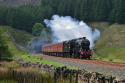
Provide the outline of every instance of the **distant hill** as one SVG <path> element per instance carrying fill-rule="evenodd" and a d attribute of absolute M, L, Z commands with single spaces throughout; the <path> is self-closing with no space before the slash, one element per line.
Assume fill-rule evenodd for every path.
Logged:
<path fill-rule="evenodd" d="M 27 5 L 31 4 L 29 5 L 39 5 L 41 1 L 42 0 L 0 0 L 0 5 L 9 6 L 16 6 Z"/>
<path fill-rule="evenodd" d="M 106 61 L 121 62 L 125 62 L 125 24 L 113 24 L 111 25 L 105 22 L 93 22 L 95 23 L 90 23 L 90 25 L 99 29 L 100 31 L 101 29 L 101 37 L 98 41 L 96 45 L 96 51 L 95 49 L 96 55 L 95 57 L 98 59 L 100 59 Z"/>

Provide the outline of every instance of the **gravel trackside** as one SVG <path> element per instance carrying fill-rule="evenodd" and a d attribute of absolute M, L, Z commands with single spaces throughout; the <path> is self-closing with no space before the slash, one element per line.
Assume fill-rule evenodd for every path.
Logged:
<path fill-rule="evenodd" d="M 43 55 L 43 59 L 47 60 L 52 61 L 58 62 L 64 64 L 66 66 L 70 66 L 75 67 L 80 69 L 84 69 L 90 72 L 98 72 L 103 74 L 110 75 L 117 77 L 117 79 L 125 79 L 125 63 L 118 63 L 106 62 L 102 61 L 90 60 L 84 60 L 78 59 L 64 58 L 51 56 Z"/>

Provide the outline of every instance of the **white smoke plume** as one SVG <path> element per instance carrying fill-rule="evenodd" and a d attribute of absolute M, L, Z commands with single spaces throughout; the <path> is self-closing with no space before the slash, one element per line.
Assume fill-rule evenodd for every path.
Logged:
<path fill-rule="evenodd" d="M 93 48 L 95 45 L 94 41 L 95 42 L 100 36 L 100 31 L 96 29 L 92 30 L 92 28 L 90 28 L 87 24 L 82 21 L 79 21 L 69 16 L 63 16 L 53 15 L 52 19 L 50 20 L 45 19 L 44 21 L 47 27 L 50 27 L 53 33 L 53 36 L 56 37 L 57 41 L 56 39 L 56 42 L 60 42 L 76 38 L 85 37 L 90 41 L 90 48 Z"/>

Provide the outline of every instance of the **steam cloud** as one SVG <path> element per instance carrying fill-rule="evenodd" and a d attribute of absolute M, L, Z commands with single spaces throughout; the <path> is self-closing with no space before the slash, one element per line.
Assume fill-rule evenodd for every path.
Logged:
<path fill-rule="evenodd" d="M 41 35 L 38 37 L 33 38 L 29 43 L 28 41 L 28 46 L 27 46 L 29 53 L 35 54 L 36 53 L 40 53 L 41 51 L 41 47 L 46 44 L 51 43 L 51 35 L 47 33 L 47 31 L 48 30 L 44 29 L 41 31 Z"/>
<path fill-rule="evenodd" d="M 100 38 L 100 32 L 99 30 L 90 28 L 87 24 L 82 21 L 79 21 L 69 16 L 63 16 L 53 15 L 52 19 L 51 20 L 45 19 L 44 21 L 47 27 L 50 27 L 53 32 L 53 36 L 57 39 L 55 40 L 54 38 L 54 42 L 60 42 L 76 38 L 85 37 L 90 41 L 90 48 L 93 48 L 95 45 L 95 41 L 98 40 L 99 36 Z"/>

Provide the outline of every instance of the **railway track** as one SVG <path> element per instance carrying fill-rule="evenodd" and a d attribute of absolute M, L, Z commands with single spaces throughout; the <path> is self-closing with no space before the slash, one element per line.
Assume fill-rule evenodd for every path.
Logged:
<path fill-rule="evenodd" d="M 108 75 L 112 75 L 117 77 L 117 79 L 125 79 L 125 63 L 116 63 L 103 61 L 93 60 L 83 60 L 79 59 L 67 58 L 57 57 L 51 56 L 43 55 L 43 59 L 57 62 L 64 64 L 66 66 L 70 66 L 75 67 L 81 69 L 86 69 L 88 71 L 93 72 L 97 72 Z"/>

